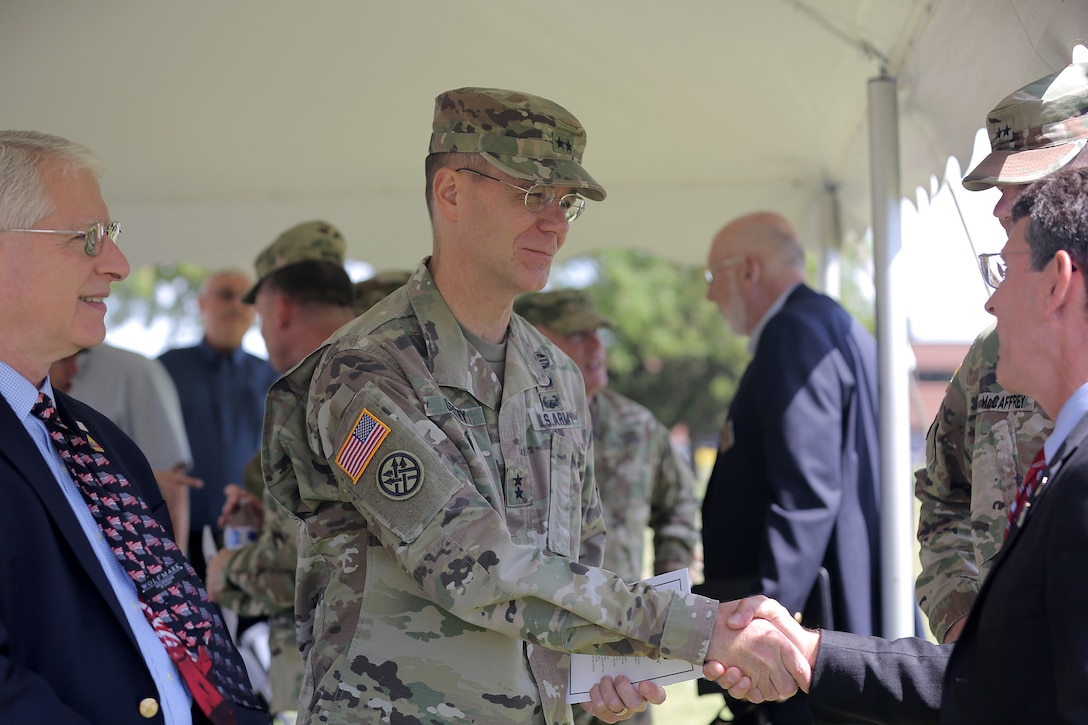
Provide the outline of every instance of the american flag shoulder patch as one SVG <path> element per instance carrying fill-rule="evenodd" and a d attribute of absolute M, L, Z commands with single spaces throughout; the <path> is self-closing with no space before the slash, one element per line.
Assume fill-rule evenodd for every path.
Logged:
<path fill-rule="evenodd" d="M 389 433 L 390 428 L 372 414 L 369 410 L 364 408 L 336 458 L 337 465 L 356 483 L 380 445 Z"/>

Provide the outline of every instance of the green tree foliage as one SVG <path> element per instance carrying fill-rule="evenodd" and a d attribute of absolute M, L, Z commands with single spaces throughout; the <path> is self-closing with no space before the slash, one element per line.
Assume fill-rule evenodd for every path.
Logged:
<path fill-rule="evenodd" d="M 149 265 L 133 268 L 127 278 L 119 283 L 112 285 L 107 314 L 107 329 L 135 320 L 148 327 L 157 321 L 166 320 L 172 336 L 179 328 L 196 322 L 198 315 L 197 297 L 200 286 L 209 273 L 203 266 L 189 263 Z"/>
<path fill-rule="evenodd" d="M 733 335 L 713 304 L 705 299 L 706 287 L 702 268 L 688 268 L 641 252 L 614 249 L 567 261 L 553 273 L 553 287 L 588 286 L 599 309 L 613 319 L 617 325 L 608 337 L 608 357 L 612 388 L 646 405 L 667 427 L 679 422 L 687 423 L 694 443 L 708 442 L 713 446 L 740 376 L 749 359 L 744 340 Z"/>

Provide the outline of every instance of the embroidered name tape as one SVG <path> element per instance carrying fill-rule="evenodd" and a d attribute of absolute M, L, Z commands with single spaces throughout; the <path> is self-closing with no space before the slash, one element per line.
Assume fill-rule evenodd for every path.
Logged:
<path fill-rule="evenodd" d="M 978 395 L 978 410 L 983 411 L 1033 411 L 1035 406 L 1033 399 L 1023 394 L 1001 393 L 983 393 Z"/>
<path fill-rule="evenodd" d="M 364 408 L 351 432 L 342 446 L 336 460 L 337 465 L 356 483 L 375 453 L 390 431 L 389 427 Z"/>

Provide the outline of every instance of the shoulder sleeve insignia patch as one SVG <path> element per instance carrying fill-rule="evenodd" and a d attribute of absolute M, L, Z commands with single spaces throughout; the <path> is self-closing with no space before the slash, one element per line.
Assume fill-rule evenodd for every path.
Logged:
<path fill-rule="evenodd" d="M 390 431 L 389 427 L 373 415 L 369 410 L 364 408 L 356 422 L 351 433 L 345 441 L 336 458 L 337 465 L 352 479 L 353 483 L 357 482 L 373 456 Z"/>
<path fill-rule="evenodd" d="M 424 476 L 423 468 L 419 460 L 408 451 L 396 451 L 386 456 L 382 461 L 377 472 L 377 482 L 380 490 L 387 497 L 393 500 L 405 500 L 410 498 L 418 492 L 422 484 Z"/>

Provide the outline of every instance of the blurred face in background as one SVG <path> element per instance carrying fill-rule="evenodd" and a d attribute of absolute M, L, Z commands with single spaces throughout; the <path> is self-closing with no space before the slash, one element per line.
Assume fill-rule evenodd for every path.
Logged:
<path fill-rule="evenodd" d="M 215 274 L 208 279 L 202 288 L 198 300 L 205 333 L 205 338 L 210 346 L 219 351 L 228 352 L 240 347 L 243 337 L 253 322 L 255 313 L 254 307 L 243 303 L 241 299 L 252 284 L 249 278 L 240 272 L 224 271 Z"/>
<path fill-rule="evenodd" d="M 564 335 L 544 325 L 536 325 L 538 330 L 571 358 L 581 370 L 585 384 L 587 398 L 591 398 L 606 387 L 608 383 L 606 356 L 606 347 L 601 339 L 598 328 L 591 328 L 586 330 Z"/>

